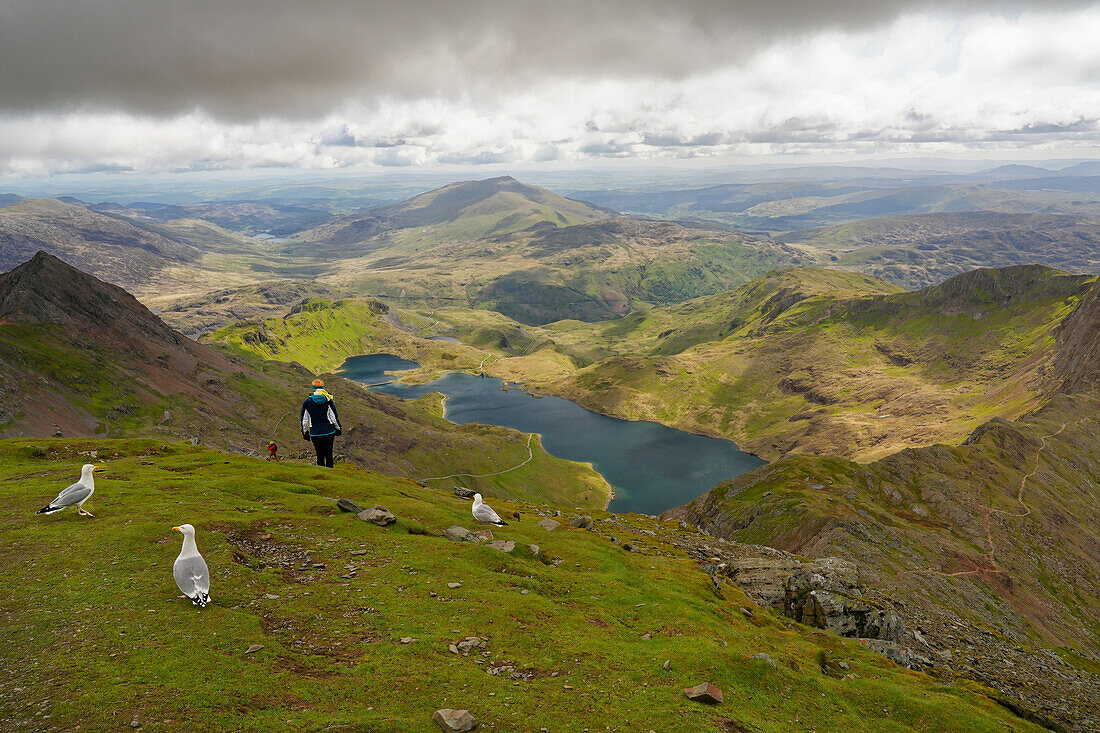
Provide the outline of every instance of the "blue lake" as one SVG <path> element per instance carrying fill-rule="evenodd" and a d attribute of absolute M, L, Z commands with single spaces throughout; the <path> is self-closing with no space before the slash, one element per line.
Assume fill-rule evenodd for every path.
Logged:
<path fill-rule="evenodd" d="M 540 433 L 545 450 L 558 457 L 592 464 L 615 489 L 610 511 L 654 514 L 690 501 L 717 484 L 764 464 L 763 460 L 737 449 L 733 442 L 690 434 L 654 423 L 628 421 L 594 413 L 573 402 L 553 396 L 535 397 L 518 388 L 501 390 L 502 380 L 452 372 L 426 385 L 405 385 L 390 381 L 385 371 L 415 368 L 418 364 L 386 353 L 350 357 L 339 370 L 343 376 L 372 386 L 373 390 L 412 399 L 434 391 L 447 395 L 447 418 L 456 423 L 481 423 L 508 427 L 527 433 Z"/>

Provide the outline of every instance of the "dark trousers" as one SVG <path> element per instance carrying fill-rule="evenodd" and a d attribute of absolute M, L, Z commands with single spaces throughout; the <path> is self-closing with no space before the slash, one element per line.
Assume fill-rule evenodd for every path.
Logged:
<path fill-rule="evenodd" d="M 326 436 L 312 436 L 311 440 L 315 447 L 317 455 L 317 466 L 333 467 L 333 450 L 335 435 L 331 434 Z"/>

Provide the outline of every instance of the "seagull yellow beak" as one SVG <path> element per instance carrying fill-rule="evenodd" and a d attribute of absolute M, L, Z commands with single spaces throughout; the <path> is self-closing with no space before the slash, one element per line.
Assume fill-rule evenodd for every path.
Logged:
<path fill-rule="evenodd" d="M 180 527 L 176 526 L 171 528 L 173 529 L 171 530 L 180 531 Z"/>

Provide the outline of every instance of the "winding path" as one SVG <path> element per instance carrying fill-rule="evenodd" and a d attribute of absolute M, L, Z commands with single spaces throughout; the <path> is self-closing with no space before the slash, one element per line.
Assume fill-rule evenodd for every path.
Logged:
<path fill-rule="evenodd" d="M 931 569 L 920 569 L 904 572 L 908 573 L 924 573 L 947 577 L 987 574 L 1005 574 L 996 559 L 996 546 L 992 533 L 991 517 L 994 513 L 1013 518 L 1022 518 L 1031 514 L 1031 509 L 1023 499 L 1026 482 L 1037 473 L 1040 467 L 1040 456 L 1047 447 L 1048 440 L 1061 434 L 1069 423 L 1062 423 L 1058 430 L 1041 437 L 1039 446 L 1036 450 L 1034 468 L 1021 478 L 1016 497 L 1017 502 L 1023 507 L 1023 511 L 1010 511 L 983 504 L 976 503 L 975 507 L 982 515 L 981 519 L 986 536 L 988 551 L 985 556 L 988 567 L 949 573 Z M 1071 424 L 1075 426 L 1089 418 L 1083 417 Z"/>
<path fill-rule="evenodd" d="M 438 477 L 432 477 L 420 479 L 421 482 L 425 482 L 452 478 L 463 477 L 480 478 L 496 476 L 518 469 L 533 460 L 533 451 L 531 444 L 535 433 L 528 434 L 527 449 L 529 454 L 527 458 L 519 464 L 503 470 L 491 473 L 482 474 L 459 473 Z"/>

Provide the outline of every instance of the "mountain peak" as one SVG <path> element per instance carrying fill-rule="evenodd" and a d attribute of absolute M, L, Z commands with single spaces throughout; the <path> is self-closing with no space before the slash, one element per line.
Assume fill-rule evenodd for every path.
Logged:
<path fill-rule="evenodd" d="M 558 226 L 587 223 L 616 215 L 613 211 L 580 201 L 569 199 L 544 188 L 523 183 L 510 176 L 501 176 L 493 178 L 457 182 L 418 195 L 405 201 L 334 218 L 330 221 L 300 235 L 304 240 L 325 242 L 331 244 L 349 244 L 365 241 L 384 232 L 417 227 L 435 227 L 442 236 L 469 239 L 508 234 L 545 222 Z"/>
<path fill-rule="evenodd" d="M 0 276 L 0 323 L 17 322 L 60 325 L 72 331 L 94 334 L 106 328 L 112 328 L 132 339 L 180 343 L 181 337 L 122 288 L 102 281 L 72 266 L 55 256 L 40 250 L 28 261 Z"/>

